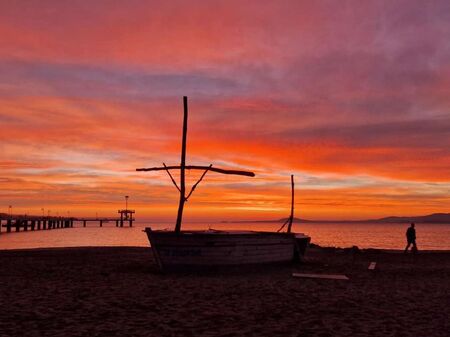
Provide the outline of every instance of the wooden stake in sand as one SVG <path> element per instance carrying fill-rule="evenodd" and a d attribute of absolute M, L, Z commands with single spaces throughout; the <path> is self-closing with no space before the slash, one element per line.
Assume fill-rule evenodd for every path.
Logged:
<path fill-rule="evenodd" d="M 294 177 L 295 176 L 291 175 L 291 211 L 289 219 L 288 227 L 287 232 L 290 233 L 291 231 L 292 224 L 293 220 L 294 212 Z"/>
<path fill-rule="evenodd" d="M 292 223 L 293 223 L 294 211 L 294 175 L 291 175 L 291 212 L 289 217 L 284 223 L 277 231 L 278 232 L 280 232 L 288 223 L 287 233 L 291 233 Z"/>
<path fill-rule="evenodd" d="M 310 278 L 324 279 L 341 280 L 349 280 L 349 278 L 348 277 L 344 275 L 332 274 L 313 274 L 297 273 L 293 273 L 292 275 L 293 277 Z"/>

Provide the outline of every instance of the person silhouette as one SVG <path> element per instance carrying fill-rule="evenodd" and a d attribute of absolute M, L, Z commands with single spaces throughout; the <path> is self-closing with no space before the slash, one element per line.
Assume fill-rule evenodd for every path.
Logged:
<path fill-rule="evenodd" d="M 416 237 L 415 224 L 413 223 L 412 222 L 410 226 L 407 230 L 406 233 L 407 245 L 404 251 L 406 253 L 411 245 L 412 245 L 412 249 L 410 250 L 414 253 L 417 252 Z"/>

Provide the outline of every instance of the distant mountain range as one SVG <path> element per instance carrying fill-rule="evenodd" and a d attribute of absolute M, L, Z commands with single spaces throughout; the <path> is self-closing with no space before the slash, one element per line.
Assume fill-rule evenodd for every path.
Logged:
<path fill-rule="evenodd" d="M 312 223 L 323 222 L 344 223 L 342 222 L 349 223 L 408 223 L 412 222 L 421 223 L 450 223 L 450 213 L 433 213 L 433 214 L 422 216 L 402 216 L 404 217 L 393 216 L 376 219 L 358 220 L 311 220 L 296 218 L 294 218 L 294 222 L 308 222 Z M 282 219 L 277 220 L 283 222 L 287 220 L 287 218 Z"/>
<path fill-rule="evenodd" d="M 294 218 L 293 222 L 298 223 L 408 223 L 412 222 L 419 223 L 435 223 L 450 224 L 450 213 L 433 213 L 433 214 L 422 216 L 405 216 L 401 217 L 393 216 L 376 219 L 356 220 L 313 220 L 298 218 Z M 226 221 L 222 221 L 222 223 L 232 222 L 235 223 L 265 223 L 284 222 L 289 218 L 284 218 L 276 220 L 259 220 Z M 0 213 L 0 218 L 6 219 L 10 216 L 5 213 Z"/>
<path fill-rule="evenodd" d="M 298 218 L 294 218 L 293 222 L 298 223 L 408 223 L 412 222 L 419 223 L 441 223 L 450 224 L 450 213 L 435 213 L 430 215 L 420 216 L 413 216 L 409 217 L 407 216 L 401 217 L 393 216 L 376 219 L 358 220 L 311 220 Z M 289 218 L 283 218 L 276 220 L 250 221 L 237 221 L 240 222 L 259 222 L 263 223 L 268 222 L 284 222 Z"/>

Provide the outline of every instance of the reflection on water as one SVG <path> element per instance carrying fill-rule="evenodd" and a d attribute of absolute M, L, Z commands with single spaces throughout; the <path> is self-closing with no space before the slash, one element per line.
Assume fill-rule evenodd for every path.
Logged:
<path fill-rule="evenodd" d="M 135 227 L 116 228 L 113 224 L 104 226 L 100 228 L 93 225 L 84 228 L 77 225 L 73 228 L 28 232 L 0 234 L 0 249 L 13 249 L 51 247 L 103 246 L 148 246 L 147 236 L 142 231 L 144 227 L 149 226 L 155 229 L 173 229 L 173 224 L 154 224 L 137 222 Z M 341 223 L 307 223 L 303 224 L 294 224 L 293 228 L 294 232 L 302 232 L 311 236 L 313 242 L 322 246 L 328 246 L 349 247 L 355 245 L 361 248 L 403 249 L 405 245 L 405 234 L 408 224 L 359 224 L 353 223 L 349 224 Z M 419 249 L 434 250 L 450 250 L 450 224 L 416 224 L 417 242 Z M 236 224 L 230 223 L 188 223 L 184 225 L 184 229 L 206 229 L 210 227 L 216 229 L 246 229 L 266 231 L 276 231 L 279 227 L 280 223 L 240 223 Z"/>

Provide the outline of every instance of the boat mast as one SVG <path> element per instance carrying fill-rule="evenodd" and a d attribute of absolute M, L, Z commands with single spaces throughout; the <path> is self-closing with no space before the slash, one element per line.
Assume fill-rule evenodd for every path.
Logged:
<path fill-rule="evenodd" d="M 211 163 L 209 166 L 186 165 L 186 151 L 187 131 L 188 109 L 187 96 L 183 96 L 184 113 L 183 126 L 181 161 L 180 166 L 168 166 L 163 162 L 163 167 L 137 168 L 136 171 L 156 171 L 165 170 L 175 186 L 180 193 L 180 197 L 177 218 L 175 228 L 175 233 L 180 233 L 181 229 L 183 211 L 185 202 L 187 201 L 194 191 L 197 186 L 205 176 L 208 171 L 210 171 L 230 175 L 238 175 L 254 177 L 254 173 L 249 171 L 231 170 L 213 167 Z M 191 188 L 190 192 L 186 194 L 185 174 L 185 170 L 200 170 L 204 171 L 199 179 Z M 177 170 L 180 169 L 180 187 L 171 174 L 169 170 Z"/>
<path fill-rule="evenodd" d="M 288 225 L 287 232 L 290 233 L 291 231 L 292 224 L 293 220 L 294 212 L 294 175 L 291 175 L 291 212 Z"/>
<path fill-rule="evenodd" d="M 183 96 L 184 113 L 183 124 L 182 147 L 181 155 L 180 174 L 180 197 L 177 217 L 175 229 L 175 233 L 179 233 L 181 229 L 182 218 L 184 206 L 186 200 L 185 193 L 185 179 L 186 147 L 187 129 L 188 109 L 187 100 L 187 96 Z"/>

